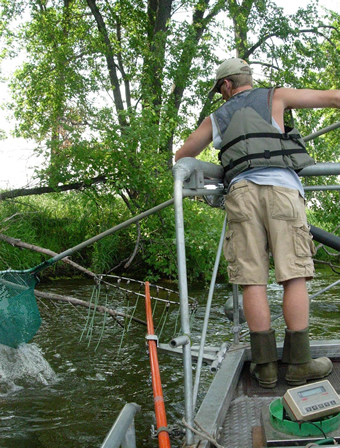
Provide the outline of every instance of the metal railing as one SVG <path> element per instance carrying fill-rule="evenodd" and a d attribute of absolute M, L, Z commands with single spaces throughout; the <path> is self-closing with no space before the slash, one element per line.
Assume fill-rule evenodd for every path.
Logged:
<path fill-rule="evenodd" d="M 182 334 L 178 339 L 185 341 L 182 346 L 183 354 L 185 409 L 185 419 L 189 427 L 194 427 L 194 411 L 198 389 L 198 385 L 204 350 L 205 337 L 209 316 L 215 281 L 221 253 L 221 244 L 225 231 L 225 221 L 222 229 L 221 238 L 217 254 L 206 307 L 206 315 L 204 321 L 199 354 L 197 362 L 195 383 L 193 388 L 192 369 L 191 344 L 186 342 L 190 339 L 190 318 L 188 304 L 188 293 L 184 227 L 183 204 L 183 198 L 190 196 L 221 196 L 225 194 L 223 183 L 223 167 L 191 158 L 181 158 L 173 168 L 174 184 L 174 198 L 178 271 L 181 316 Z M 340 163 L 321 163 L 303 169 L 299 173 L 299 177 L 340 175 Z M 238 341 L 240 326 L 235 324 L 239 322 L 238 290 L 237 286 L 233 288 L 234 310 L 234 341 Z M 194 444 L 194 433 L 187 427 L 186 434 L 186 442 L 188 446 Z M 340 189 L 340 185 L 324 186 L 325 190 Z M 319 186 L 305 187 L 308 191 L 321 189 Z M 320 135 L 320 132 L 307 137 L 309 140 Z M 339 127 L 340 123 L 337 123 L 331 130 Z M 207 188 L 208 185 L 215 188 Z"/>
<path fill-rule="evenodd" d="M 176 235 L 181 321 L 181 335 L 171 342 L 177 346 L 181 346 L 183 354 L 185 418 L 188 427 L 194 427 L 194 411 L 195 407 L 207 328 L 214 287 L 222 249 L 222 242 L 227 224 L 225 220 L 222 228 L 220 242 L 217 252 L 208 298 L 196 371 L 195 383 L 193 388 L 190 330 L 190 320 L 186 262 L 183 207 L 183 198 L 197 196 L 216 198 L 218 202 L 226 192 L 223 186 L 223 167 L 214 164 L 200 161 L 193 158 L 183 158 L 177 162 L 173 168 L 174 182 L 174 198 L 159 205 L 121 224 L 110 230 L 110 234 L 165 208 L 174 204 L 175 212 Z M 134 416 L 141 408 L 133 402 L 125 405 L 100 448 L 136 448 L 136 442 L 134 424 Z M 300 171 L 299 175 L 303 177 L 314 176 L 340 175 L 340 163 L 323 163 L 308 167 Z M 239 321 L 238 291 L 236 285 L 233 289 L 234 311 L 234 341 L 238 342 L 240 326 L 238 325 Z M 303 140 L 308 141 L 340 126 L 340 122 L 307 137 Z M 305 186 L 305 191 L 315 191 L 323 189 L 329 190 L 340 189 L 340 185 L 332 186 Z M 186 444 L 190 447 L 194 442 L 194 433 L 187 427 L 186 434 Z"/>
<path fill-rule="evenodd" d="M 140 406 L 135 403 L 127 403 L 122 410 L 116 420 L 100 448 L 136 448 L 136 441 L 134 421 L 134 417 L 136 413 L 140 411 Z"/>

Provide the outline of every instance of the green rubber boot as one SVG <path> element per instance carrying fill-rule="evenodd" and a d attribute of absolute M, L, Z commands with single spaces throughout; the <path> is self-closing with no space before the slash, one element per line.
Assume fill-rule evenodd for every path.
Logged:
<path fill-rule="evenodd" d="M 309 339 L 309 328 L 307 327 L 306 329 L 298 331 L 293 331 L 286 329 L 283 351 L 282 361 L 288 364 L 285 378 L 288 384 L 296 386 L 305 384 L 308 380 L 312 380 L 324 378 L 331 373 L 333 366 L 331 360 L 326 357 L 322 357 L 315 359 L 311 358 Z"/>
<path fill-rule="evenodd" d="M 271 329 L 270 330 L 261 332 L 250 332 L 250 341 L 252 357 L 252 362 L 250 366 L 250 373 L 252 377 L 256 378 L 262 388 L 272 388 L 276 387 L 278 370 L 277 363 L 277 356 L 275 334 L 275 330 Z"/>

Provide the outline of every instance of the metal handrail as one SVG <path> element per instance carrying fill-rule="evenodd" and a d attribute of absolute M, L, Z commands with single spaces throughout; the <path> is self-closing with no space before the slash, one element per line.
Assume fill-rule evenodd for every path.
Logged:
<path fill-rule="evenodd" d="M 136 442 L 134 421 L 134 417 L 136 413 L 140 411 L 141 407 L 135 403 L 127 403 L 122 410 L 116 420 L 100 448 L 136 448 Z"/>
<path fill-rule="evenodd" d="M 185 340 L 190 339 L 190 325 L 188 307 L 188 292 L 186 262 L 183 207 L 183 198 L 189 196 L 224 195 L 225 191 L 222 184 L 223 176 L 223 168 L 217 165 L 192 158 L 182 158 L 173 166 L 174 186 L 174 202 L 175 214 L 179 288 L 181 315 L 182 332 Z M 194 388 L 194 394 L 192 388 L 192 361 L 190 344 L 184 344 L 183 350 L 184 384 L 185 406 L 185 419 L 189 426 L 193 427 L 194 413 L 194 403 L 196 399 L 198 386 L 197 381 L 197 372 Z M 340 175 L 340 163 L 321 163 L 305 168 L 299 172 L 299 176 L 304 177 L 311 176 L 334 175 Z M 188 446 L 193 445 L 193 432 L 187 428 L 186 433 L 186 442 Z M 214 190 L 209 190 L 206 186 L 210 183 L 216 187 Z M 237 288 L 233 289 L 234 300 L 237 299 Z M 234 307 L 234 312 L 239 312 L 238 307 Z M 207 307 L 206 313 L 210 311 L 210 306 Z M 210 291 L 209 297 L 213 295 Z M 202 338 L 206 337 L 202 333 Z M 234 334 L 236 340 L 238 336 Z"/>
<path fill-rule="evenodd" d="M 202 335 L 200 343 L 199 353 L 196 368 L 195 379 L 193 391 L 193 407 L 195 410 L 199 384 L 202 364 L 203 361 L 204 349 L 205 344 L 209 318 L 212 302 L 213 297 L 213 293 L 217 276 L 223 245 L 224 237 L 226 229 L 227 215 L 225 215 L 221 234 L 216 256 L 215 261 L 213 272 L 210 284 L 209 293 L 207 301 L 205 316 L 202 331 Z"/>

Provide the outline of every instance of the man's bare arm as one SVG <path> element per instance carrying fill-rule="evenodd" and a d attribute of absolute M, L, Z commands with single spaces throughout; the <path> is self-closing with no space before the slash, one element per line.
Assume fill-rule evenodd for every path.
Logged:
<path fill-rule="evenodd" d="M 180 159 L 184 157 L 195 157 L 201 153 L 212 141 L 212 125 L 210 117 L 206 117 L 201 124 L 188 138 L 180 149 L 176 152 L 175 157 L 176 162 Z"/>
<path fill-rule="evenodd" d="M 274 91 L 272 110 L 272 114 L 275 120 L 279 124 L 283 123 L 283 114 L 285 109 L 297 109 L 332 108 L 340 108 L 340 90 L 317 90 L 301 89 L 279 88 Z"/>

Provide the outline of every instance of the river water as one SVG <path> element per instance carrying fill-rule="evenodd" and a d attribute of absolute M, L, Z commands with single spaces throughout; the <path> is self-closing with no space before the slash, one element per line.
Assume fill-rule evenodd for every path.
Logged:
<path fill-rule="evenodd" d="M 0 448 L 90 448 L 99 447 L 125 403 L 135 402 L 142 406 L 142 411 L 135 416 L 138 448 L 158 447 L 157 440 L 153 435 L 151 429 L 155 424 L 150 366 L 145 341 L 146 327 L 138 323 L 131 323 L 128 333 L 114 323 L 110 317 L 103 331 L 103 316 L 98 313 L 91 325 L 93 329 L 92 339 L 81 337 L 86 322 L 87 310 L 74 307 L 68 304 L 54 303 L 44 300 L 39 306 L 43 322 L 39 331 L 30 344 L 24 344 L 18 349 L 0 346 L 0 399 L 1 403 L 0 424 Z M 159 359 L 168 424 L 176 427 L 184 413 L 182 368 L 180 359 L 160 352 Z M 327 292 L 313 299 L 311 303 L 310 329 L 312 338 L 337 339 L 340 307 L 340 286 L 338 285 Z M 216 289 L 206 344 L 217 345 L 232 339 L 232 325 L 224 315 L 224 303 L 231 294 L 231 288 L 228 284 L 218 283 Z M 40 285 L 39 290 L 62 294 L 89 301 L 92 295 L 93 283 L 89 281 L 63 281 Z M 197 300 L 199 304 L 193 323 L 193 341 L 199 342 L 199 333 L 204 317 L 204 306 L 208 293 L 202 284 L 190 285 L 189 294 Z M 328 268 L 317 269 L 317 277 L 309 284 L 310 294 L 314 293 L 340 278 Z M 168 342 L 171 338 L 178 321 L 177 306 L 170 308 L 168 320 L 162 331 L 161 342 Z M 273 315 L 281 312 L 281 288 L 273 282 L 268 289 Z M 110 293 L 109 304 L 111 308 L 125 312 L 127 305 L 120 292 Z M 203 366 L 202 387 L 198 398 L 200 402 L 212 376 L 208 367 Z M 272 323 L 279 337 L 283 337 L 284 325 L 281 318 Z M 145 321 L 143 300 L 139 302 L 136 314 Z M 155 313 L 155 326 L 163 313 L 163 307 L 158 304 Z M 180 438 L 171 442 L 173 448 L 180 446 Z M 107 300 L 103 295 L 102 304 Z"/>

